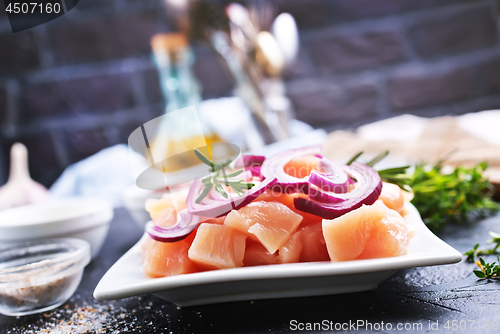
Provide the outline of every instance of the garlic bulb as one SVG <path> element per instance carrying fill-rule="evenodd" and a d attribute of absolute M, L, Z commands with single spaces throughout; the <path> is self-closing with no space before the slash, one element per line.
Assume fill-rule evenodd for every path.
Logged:
<path fill-rule="evenodd" d="M 11 149 L 11 160 L 8 182 L 0 188 L 0 210 L 6 209 L 12 207 L 39 202 L 47 200 L 49 196 L 47 189 L 42 185 L 32 180 L 29 173 L 28 166 L 28 152 L 26 147 L 20 143 L 15 143 Z"/>

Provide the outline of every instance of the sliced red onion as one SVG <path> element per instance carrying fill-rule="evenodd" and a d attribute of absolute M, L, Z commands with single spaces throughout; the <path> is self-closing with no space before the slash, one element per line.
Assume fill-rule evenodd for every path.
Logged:
<path fill-rule="evenodd" d="M 313 197 L 326 195 L 317 195 L 316 192 L 311 194 L 308 199 L 302 198 L 294 198 L 294 204 L 296 209 L 313 214 L 328 219 L 332 219 L 340 216 L 352 210 L 359 208 L 364 204 L 369 205 L 373 204 L 379 197 L 382 187 L 382 183 L 379 174 L 372 168 L 360 163 L 354 162 L 349 166 L 343 166 L 344 170 L 348 175 L 357 180 L 355 187 L 351 192 L 340 194 L 334 194 L 335 200 L 329 203 L 322 203 L 318 201 L 319 197 Z"/>
<path fill-rule="evenodd" d="M 247 167 L 255 167 L 260 166 L 262 165 L 266 158 L 264 156 L 248 155 L 244 155 L 243 157 L 242 155 L 244 166 Z"/>
<path fill-rule="evenodd" d="M 245 169 L 250 171 L 252 176 L 258 177 L 262 179 L 261 171 L 261 167 L 246 167 Z"/>
<path fill-rule="evenodd" d="M 314 186 L 309 186 L 309 190 L 308 199 L 322 203 L 326 203 L 329 204 L 342 202 L 346 200 L 346 199 L 341 196 L 339 196 L 340 194 L 333 192 L 329 192 L 321 190 L 318 188 Z"/>
<path fill-rule="evenodd" d="M 193 215 L 213 218 L 221 216 L 226 214 L 232 210 L 237 210 L 247 205 L 263 193 L 277 182 L 276 178 L 268 178 L 254 186 L 242 195 L 241 196 L 231 193 L 231 196 L 227 199 L 222 199 L 215 194 L 211 194 L 203 199 L 200 203 L 196 203 L 196 199 L 204 186 L 203 182 L 199 179 L 195 180 L 191 186 L 187 197 L 186 204 L 187 210 Z"/>
<path fill-rule="evenodd" d="M 309 184 L 307 178 L 297 178 L 286 173 L 284 169 L 285 165 L 294 157 L 302 155 L 315 155 L 321 153 L 321 145 L 311 146 L 296 149 L 288 150 L 277 154 L 265 160 L 261 167 L 261 174 L 263 178 L 277 178 L 277 184 L 273 185 L 272 190 L 285 193 L 297 193 L 299 192 L 307 194 L 309 189 Z"/>
<path fill-rule="evenodd" d="M 349 191 L 349 178 L 342 168 L 337 164 L 330 160 L 325 158 L 322 158 L 318 166 L 319 171 L 313 170 L 310 175 L 308 181 L 309 183 L 318 187 L 322 190 L 329 192 L 336 193 L 345 193 Z"/>
<path fill-rule="evenodd" d="M 262 165 L 266 158 L 264 156 L 248 155 L 244 155 L 242 156 L 236 160 L 235 165 L 235 169 L 237 169 L 245 167 L 259 167 Z"/>
<path fill-rule="evenodd" d="M 181 240 L 185 238 L 192 232 L 197 228 L 201 221 L 201 217 L 190 214 L 187 209 L 182 209 L 177 215 L 177 219 L 176 224 L 170 227 L 166 228 L 157 225 L 149 226 L 147 227 L 146 232 L 155 240 L 161 242 L 173 242 Z"/>
<path fill-rule="evenodd" d="M 248 182 L 252 183 L 254 179 L 254 177 L 258 177 L 260 181 L 261 180 L 262 180 L 260 169 L 262 169 L 259 167 L 244 167 L 244 172 L 237 177 L 241 177 L 240 176 L 244 178 L 245 182 Z"/>
<path fill-rule="evenodd" d="M 263 162 L 267 159 L 263 156 L 249 155 L 243 155 L 242 157 L 236 160 L 235 165 L 235 169 L 239 169 L 244 168 L 246 172 L 250 172 L 252 176 L 253 176 L 261 178 L 261 166 Z"/>
<path fill-rule="evenodd" d="M 244 178 L 245 182 L 250 182 L 252 181 L 254 176 L 254 172 L 250 169 L 249 168 L 245 168 L 244 172 L 240 175 L 239 176 Z M 259 173 L 260 175 L 260 172 Z"/>

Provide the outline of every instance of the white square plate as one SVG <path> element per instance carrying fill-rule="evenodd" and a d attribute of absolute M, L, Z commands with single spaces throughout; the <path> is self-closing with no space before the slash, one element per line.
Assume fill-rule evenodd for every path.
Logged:
<path fill-rule="evenodd" d="M 340 262 L 320 262 L 285 264 L 227 269 L 153 279 L 146 276 L 142 270 L 141 247 L 144 237 L 114 264 L 103 277 L 94 291 L 94 297 L 101 300 L 114 300 L 147 293 L 151 293 L 180 306 L 188 306 L 235 301 L 276 298 L 324 295 L 371 290 L 398 270 L 405 268 L 456 263 L 462 259 L 462 255 L 428 230 L 414 206 L 406 204 L 407 214 L 405 218 L 411 232 L 410 246 L 406 255 L 396 257 Z"/>

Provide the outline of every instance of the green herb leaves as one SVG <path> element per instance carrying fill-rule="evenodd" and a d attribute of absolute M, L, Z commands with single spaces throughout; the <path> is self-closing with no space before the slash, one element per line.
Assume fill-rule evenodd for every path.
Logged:
<path fill-rule="evenodd" d="M 480 269 L 481 270 L 473 270 L 474 274 L 479 278 L 484 279 L 500 278 L 500 264 L 496 264 L 496 262 L 491 263 L 487 263 L 482 259 L 484 258 L 479 258 L 479 261 L 476 261 L 476 263 Z M 497 259 L 498 261 L 498 256 Z"/>
<path fill-rule="evenodd" d="M 407 186 L 410 182 L 410 177 L 407 173 L 407 171 L 410 166 L 402 166 L 400 167 L 390 168 L 377 171 L 382 181 L 395 184 L 404 190 L 409 191 Z M 371 160 L 365 165 L 372 167 L 377 163 L 386 157 L 389 153 L 389 151 L 384 151 Z M 364 152 L 360 152 L 353 157 L 347 162 L 347 166 L 351 164 L 359 158 Z"/>
<path fill-rule="evenodd" d="M 225 163 L 217 163 L 211 160 L 202 153 L 195 149 L 194 151 L 199 160 L 210 167 L 209 169 L 212 174 L 202 179 L 204 186 L 202 190 L 194 202 L 199 203 L 208 195 L 212 188 L 213 188 L 225 198 L 227 199 L 229 196 L 226 190 L 225 186 L 229 187 L 240 196 L 244 194 L 244 189 L 250 189 L 256 184 L 252 183 L 245 183 L 243 179 L 231 179 L 243 173 L 244 169 L 236 170 L 226 175 L 225 169 L 233 161 L 228 159 Z"/>
<path fill-rule="evenodd" d="M 470 250 L 463 255 L 467 256 L 467 259 L 465 259 L 469 262 L 474 262 L 476 257 L 492 255 L 500 255 L 500 251 L 499 253 L 498 249 L 500 246 L 500 235 L 494 232 L 489 231 L 489 233 L 493 238 L 486 243 L 491 244 L 493 244 L 493 247 L 487 248 L 479 248 L 480 244 L 479 243 L 474 246 L 472 250 Z"/>
<path fill-rule="evenodd" d="M 492 186 L 483 175 L 483 173 L 487 166 L 484 162 L 470 168 L 464 167 L 458 167 L 454 169 L 449 173 L 444 173 L 440 162 L 434 166 L 430 167 L 423 165 L 417 165 L 410 181 L 409 186 L 414 190 L 414 198 L 412 202 L 420 213 L 425 223 L 433 230 L 439 230 L 448 223 L 459 223 L 466 222 L 476 214 L 482 217 L 500 210 L 500 206 L 491 199 L 492 191 Z"/>
<path fill-rule="evenodd" d="M 346 164 L 346 165 L 350 165 L 360 157 L 364 152 L 362 151 L 360 152 L 351 158 Z"/>
<path fill-rule="evenodd" d="M 382 181 L 395 184 L 405 191 L 409 191 L 408 186 L 411 181 L 411 177 L 407 173 L 407 171 L 410 166 L 403 166 L 399 167 L 391 168 L 380 170 L 378 172 L 382 180 Z"/>
<path fill-rule="evenodd" d="M 427 226 L 436 232 L 449 223 L 459 223 L 466 222 L 475 215 L 482 217 L 500 210 L 500 206 L 490 198 L 493 193 L 492 184 L 482 175 L 487 167 L 487 163 L 480 163 L 473 167 L 457 167 L 448 172 L 443 171 L 443 163 L 446 158 L 431 166 L 421 164 L 416 166 L 412 175 L 408 173 L 409 166 L 391 168 L 378 171 L 382 181 L 396 184 L 404 190 L 408 190 L 406 186 L 411 187 L 414 193 L 413 203 L 420 213 Z M 387 155 L 388 151 L 385 151 L 366 164 L 372 167 Z M 349 160 L 348 165 L 359 158 L 363 152 L 362 151 Z"/>
<path fill-rule="evenodd" d="M 481 279 L 485 279 L 500 278 L 500 262 L 499 257 L 500 253 L 498 250 L 500 247 L 500 234 L 490 231 L 489 233 L 492 238 L 488 243 L 493 245 L 493 247 L 487 248 L 479 248 L 479 244 L 474 245 L 473 249 L 470 250 L 464 253 L 468 262 L 475 262 L 480 270 L 473 270 L 474 274 Z M 489 263 L 484 260 L 481 256 L 489 256 L 492 255 L 497 255 L 497 262 Z M 475 260 L 477 256 L 478 260 Z"/>

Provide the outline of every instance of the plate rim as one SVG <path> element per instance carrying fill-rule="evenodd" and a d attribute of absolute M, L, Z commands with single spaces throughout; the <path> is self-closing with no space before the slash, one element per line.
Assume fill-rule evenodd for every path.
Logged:
<path fill-rule="evenodd" d="M 137 282 L 124 285 L 115 285 L 112 289 L 107 281 L 116 276 L 114 272 L 122 268 L 123 264 L 131 258 L 136 260 L 140 256 L 142 243 L 145 239 L 145 233 L 140 240 L 114 263 L 103 276 L 94 290 L 94 298 L 101 300 L 113 300 L 189 286 L 234 281 L 243 281 L 265 279 L 281 279 L 299 277 L 336 276 L 383 271 L 425 266 L 452 264 L 462 261 L 462 254 L 432 233 L 423 222 L 416 208 L 410 203 L 406 203 L 405 207 L 408 213 L 406 217 L 416 220 L 415 232 L 420 235 L 412 237 L 424 238 L 436 245 L 444 248 L 437 254 L 426 255 L 410 254 L 394 257 L 358 260 L 341 262 L 311 262 L 282 264 L 225 269 L 157 278 L 150 278 L 143 274 L 143 278 Z M 142 272 L 142 266 L 138 269 Z"/>

